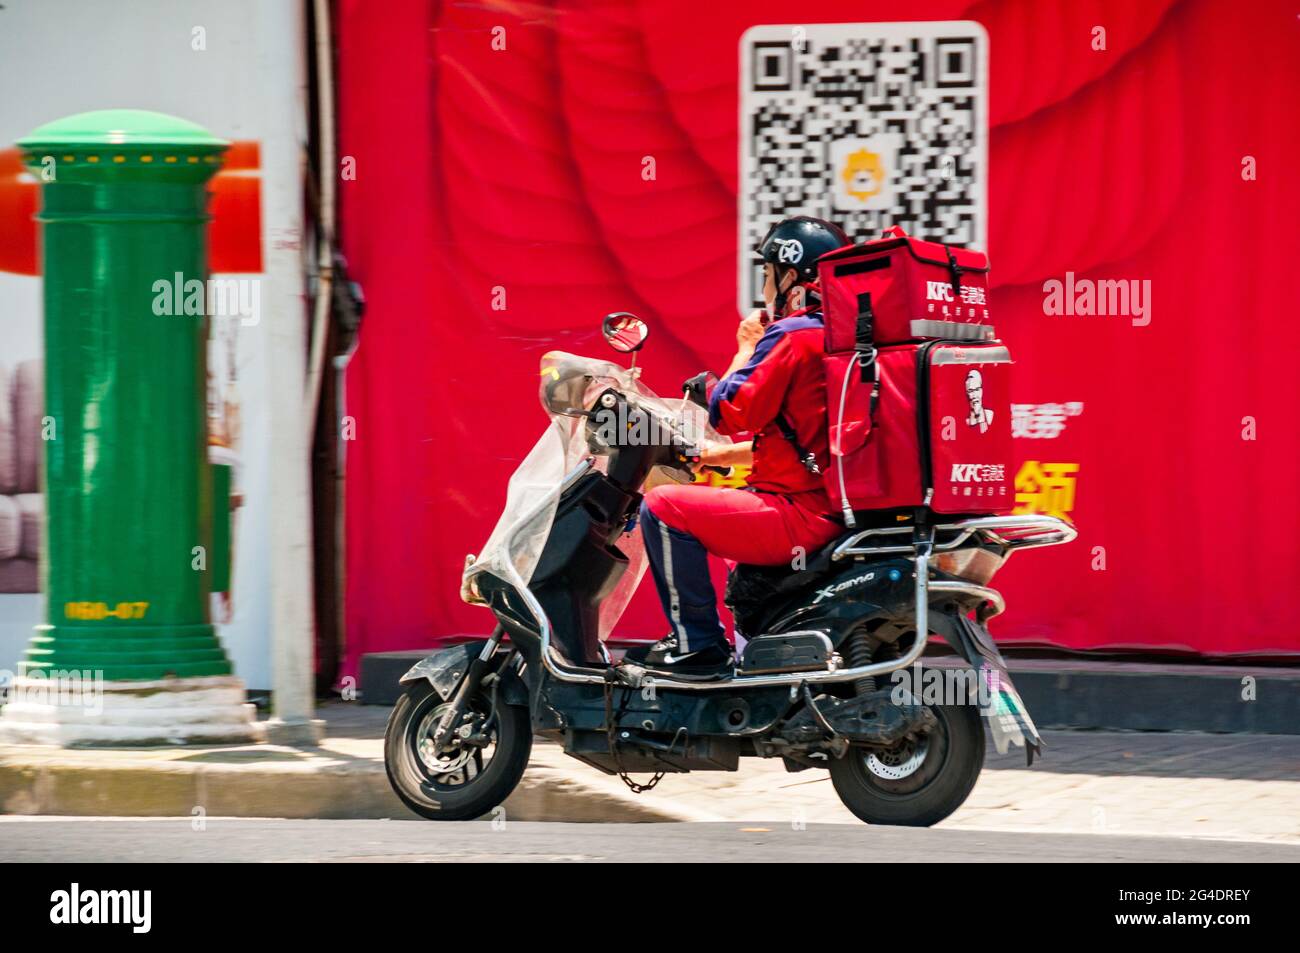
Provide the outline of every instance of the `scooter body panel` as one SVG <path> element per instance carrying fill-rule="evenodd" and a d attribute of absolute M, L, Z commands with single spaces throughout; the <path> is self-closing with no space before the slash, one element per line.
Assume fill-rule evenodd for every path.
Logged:
<path fill-rule="evenodd" d="M 838 650 L 850 634 L 866 622 L 881 618 L 911 618 L 915 590 L 914 573 L 910 563 L 902 558 L 868 563 L 847 561 L 830 572 L 818 575 L 801 591 L 764 606 L 762 634 L 811 630 L 824 631 Z"/>

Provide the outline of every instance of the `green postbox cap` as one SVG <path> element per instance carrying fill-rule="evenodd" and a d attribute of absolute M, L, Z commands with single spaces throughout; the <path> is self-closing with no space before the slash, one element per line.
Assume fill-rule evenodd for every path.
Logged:
<path fill-rule="evenodd" d="M 43 125 L 18 141 L 26 163 L 36 169 L 53 161 L 61 181 L 66 173 L 77 179 L 85 177 L 101 178 L 106 176 L 134 178 L 141 174 L 151 178 L 200 181 L 214 173 L 229 142 L 219 138 L 198 124 L 166 114 L 143 110 L 115 109 L 87 112 L 65 117 Z"/>

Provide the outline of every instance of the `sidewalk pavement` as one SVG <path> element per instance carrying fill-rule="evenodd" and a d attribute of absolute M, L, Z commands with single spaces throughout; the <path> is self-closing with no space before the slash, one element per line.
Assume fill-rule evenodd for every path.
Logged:
<path fill-rule="evenodd" d="M 1045 758 L 1028 769 L 1019 748 L 1000 756 L 989 749 L 984 772 L 967 803 L 942 826 L 961 829 L 1201 837 L 1300 844 L 1300 736 L 1051 731 Z M 326 742 L 317 750 L 261 745 L 167 749 L 64 749 L 32 746 L 0 746 L 0 813 L 53 815 L 305 817 L 330 818 L 412 818 L 389 789 L 381 758 L 386 709 L 334 702 L 319 710 L 327 722 Z M 589 822 L 728 821 L 772 827 L 818 823 L 859 823 L 840 804 L 824 771 L 786 773 L 780 762 L 743 758 L 739 772 L 667 775 L 654 791 L 635 796 L 620 781 L 566 757 L 555 744 L 537 743 L 522 784 L 503 806 L 511 819 Z"/>

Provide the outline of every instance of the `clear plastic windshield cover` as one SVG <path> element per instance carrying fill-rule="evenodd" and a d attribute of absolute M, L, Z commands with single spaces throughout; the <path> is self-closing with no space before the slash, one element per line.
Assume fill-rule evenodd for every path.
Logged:
<path fill-rule="evenodd" d="M 548 411 L 551 423 L 511 476 L 502 514 L 473 566 L 476 571 L 487 571 L 519 587 L 530 583 L 550 533 L 567 476 L 584 464 L 604 473 L 608 457 L 593 454 L 586 437 L 586 417 L 571 413 Z M 573 385 L 573 403 L 589 409 L 603 390 L 614 387 L 695 445 L 731 442 L 709 427 L 706 410 L 685 399 L 664 400 L 645 387 L 634 373 L 608 361 L 593 360 L 561 352 L 549 352 L 542 360 L 543 407 L 546 407 L 545 386 L 561 372 Z M 608 637 L 639 586 L 647 564 L 640 534 L 634 529 L 622 535 L 616 544 L 629 563 L 613 592 L 602 603 L 600 613 L 600 639 Z M 684 474 L 672 474 L 657 473 L 658 480 L 684 478 Z"/>
<path fill-rule="evenodd" d="M 474 566 L 486 570 L 515 585 L 527 585 L 538 562 L 552 526 L 566 469 L 566 441 L 563 424 L 567 421 L 556 420 L 545 431 L 511 476 L 507 486 L 506 501 L 501 515 Z"/>

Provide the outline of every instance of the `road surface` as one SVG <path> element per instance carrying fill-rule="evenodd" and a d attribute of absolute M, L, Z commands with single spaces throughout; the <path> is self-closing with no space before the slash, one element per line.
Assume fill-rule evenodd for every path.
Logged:
<path fill-rule="evenodd" d="M 254 862 L 516 862 L 887 861 L 1226 862 L 1300 862 L 1300 845 L 1188 838 L 937 829 L 928 830 L 833 824 L 741 823 L 593 824 L 506 822 L 443 823 L 396 820 L 325 820 L 62 818 L 0 817 L 0 841 L 6 861 L 113 862 L 129 861 Z"/>

